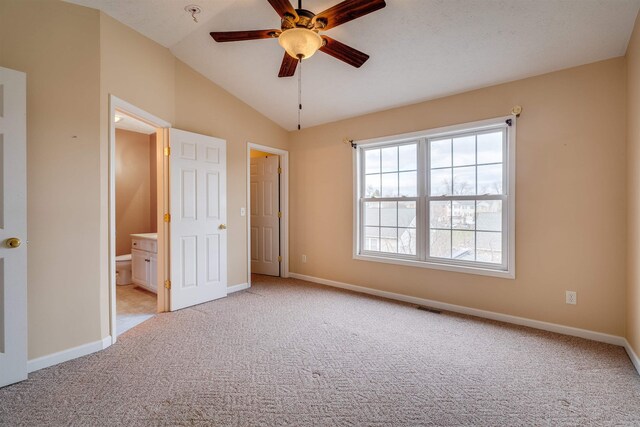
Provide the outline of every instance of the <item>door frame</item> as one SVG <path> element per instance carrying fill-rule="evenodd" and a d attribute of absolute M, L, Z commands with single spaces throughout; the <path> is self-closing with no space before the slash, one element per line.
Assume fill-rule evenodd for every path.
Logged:
<path fill-rule="evenodd" d="M 289 242 L 288 238 L 289 232 L 289 153 L 288 151 L 254 143 L 247 142 L 247 157 L 246 167 L 247 173 L 247 212 L 246 210 L 247 221 L 247 283 L 250 288 L 251 284 L 251 198 L 250 175 L 250 168 L 251 150 L 256 150 L 280 156 L 280 166 L 282 170 L 279 187 L 281 208 L 282 215 L 279 232 L 280 236 L 280 249 L 282 258 L 281 269 L 281 277 L 285 278 L 289 278 Z"/>
<path fill-rule="evenodd" d="M 164 147 L 167 142 L 165 129 L 171 127 L 171 123 L 157 117 L 111 94 L 109 94 L 109 122 L 108 155 L 108 235 L 108 251 L 109 303 L 110 323 L 109 327 L 112 345 L 117 341 L 116 316 L 116 285 L 115 281 L 116 271 L 116 264 L 115 260 L 116 244 L 115 222 L 116 218 L 115 203 L 116 198 L 115 177 L 116 156 L 115 151 L 116 140 L 115 123 L 114 119 L 116 110 L 156 127 L 158 137 L 156 145 L 157 158 L 163 158 Z M 167 175 L 164 158 L 161 167 L 157 168 L 158 217 L 162 217 L 166 195 L 165 179 Z M 157 275 L 164 283 L 164 259 L 168 255 L 166 243 L 164 237 L 164 223 L 159 219 L 158 224 L 158 271 L 163 273 Z M 158 311 L 166 311 L 167 298 L 162 291 L 165 287 L 158 287 Z M 164 257 L 160 256 L 164 251 Z"/>

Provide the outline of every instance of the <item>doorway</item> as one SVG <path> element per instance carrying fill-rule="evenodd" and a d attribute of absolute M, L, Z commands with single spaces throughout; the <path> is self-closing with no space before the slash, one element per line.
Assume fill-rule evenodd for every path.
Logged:
<path fill-rule="evenodd" d="M 116 267 L 115 271 L 116 291 L 116 334 L 120 335 L 128 330 L 153 317 L 157 311 L 157 200 L 157 165 L 156 161 L 157 129 L 149 124 L 117 109 L 114 116 L 115 128 L 115 225 Z"/>
<path fill-rule="evenodd" d="M 247 150 L 247 170 L 248 224 L 247 230 L 248 240 L 248 283 L 251 284 L 251 274 L 263 274 L 273 276 L 288 277 L 288 152 L 270 147 L 249 143 Z"/>
<path fill-rule="evenodd" d="M 166 130 L 170 124 L 114 96 L 110 96 L 109 171 L 109 269 L 110 293 L 110 328 L 112 344 L 116 342 L 118 335 L 152 317 L 158 312 L 165 311 L 166 294 L 164 288 L 158 286 L 158 277 L 163 277 L 164 260 L 168 253 L 164 245 L 165 228 L 161 218 L 165 203 L 164 193 L 166 174 L 166 167 L 163 152 L 166 141 Z"/>

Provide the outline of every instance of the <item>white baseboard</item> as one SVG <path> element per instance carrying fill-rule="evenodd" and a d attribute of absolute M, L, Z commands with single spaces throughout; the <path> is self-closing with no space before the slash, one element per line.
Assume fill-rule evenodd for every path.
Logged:
<path fill-rule="evenodd" d="M 639 374 L 640 372 L 640 359 L 631 346 L 629 342 L 625 338 L 625 342 L 624 347 L 631 361 L 635 367 Z"/>
<path fill-rule="evenodd" d="M 240 284 L 234 285 L 228 287 L 227 290 L 227 294 L 229 294 L 233 293 L 247 289 L 251 287 L 249 283 L 244 283 Z"/>
<path fill-rule="evenodd" d="M 340 282 L 294 273 L 290 273 L 290 277 L 329 286 L 377 296 L 381 297 L 458 313 L 514 324 L 567 335 L 573 336 L 625 347 L 629 353 L 630 348 L 624 337 L 618 336 L 557 324 L 525 318 L 500 313 L 477 309 L 431 300 L 358 286 Z M 633 363 L 637 369 L 640 364 Z"/>
<path fill-rule="evenodd" d="M 27 369 L 29 373 L 45 368 L 83 356 L 102 350 L 110 346 L 112 342 L 112 336 L 108 336 L 100 340 L 96 341 L 58 352 L 27 361 Z"/>

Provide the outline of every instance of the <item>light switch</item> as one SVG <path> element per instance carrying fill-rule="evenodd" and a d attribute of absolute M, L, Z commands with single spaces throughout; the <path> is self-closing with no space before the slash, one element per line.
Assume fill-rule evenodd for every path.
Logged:
<path fill-rule="evenodd" d="M 246 212 L 246 210 L 243 206 L 240 210 L 240 214 L 241 216 L 245 216 Z"/>

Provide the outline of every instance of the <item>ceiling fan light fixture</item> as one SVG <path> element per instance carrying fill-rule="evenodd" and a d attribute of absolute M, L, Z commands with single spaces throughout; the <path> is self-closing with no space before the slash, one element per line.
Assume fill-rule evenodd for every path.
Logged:
<path fill-rule="evenodd" d="M 278 38 L 279 43 L 291 57 L 298 59 L 306 59 L 312 56 L 316 51 L 322 47 L 323 43 L 322 39 L 316 31 L 304 28 L 292 28 L 282 32 Z"/>

